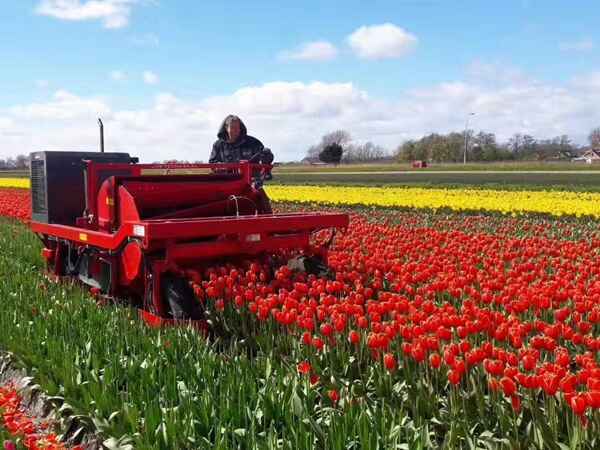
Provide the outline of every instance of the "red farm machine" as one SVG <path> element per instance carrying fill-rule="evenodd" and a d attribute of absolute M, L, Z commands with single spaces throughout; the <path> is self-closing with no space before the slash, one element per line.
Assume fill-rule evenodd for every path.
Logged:
<path fill-rule="evenodd" d="M 345 228 L 348 224 L 348 215 L 322 212 L 270 214 L 265 212 L 259 189 L 266 173 L 270 174 L 271 166 L 242 162 L 235 164 L 141 164 L 127 153 L 49 151 L 31 153 L 32 229 L 44 243 L 43 254 L 50 275 L 78 279 L 102 298 L 124 301 L 138 308 L 146 321 L 155 324 L 202 319 L 202 311 L 186 279 L 181 277 L 187 267 L 200 267 L 221 259 L 265 256 L 283 251 L 304 258 L 326 257 L 326 249 L 311 246 L 311 235 L 320 230 Z"/>

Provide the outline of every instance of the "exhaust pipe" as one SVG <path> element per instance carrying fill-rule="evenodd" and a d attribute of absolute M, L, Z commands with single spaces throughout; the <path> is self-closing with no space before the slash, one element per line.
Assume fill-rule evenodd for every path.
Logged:
<path fill-rule="evenodd" d="M 99 129 L 100 135 L 100 152 L 103 153 L 104 153 L 104 127 L 101 118 L 98 118 Z"/>

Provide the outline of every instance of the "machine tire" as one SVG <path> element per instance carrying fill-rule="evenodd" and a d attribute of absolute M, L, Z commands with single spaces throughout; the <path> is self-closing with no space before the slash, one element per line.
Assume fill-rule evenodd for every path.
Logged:
<path fill-rule="evenodd" d="M 169 308 L 169 313 L 173 319 L 180 320 L 199 320 L 203 319 L 203 312 L 195 298 L 192 290 L 185 279 L 172 276 L 167 276 L 162 280 L 163 294 Z"/>

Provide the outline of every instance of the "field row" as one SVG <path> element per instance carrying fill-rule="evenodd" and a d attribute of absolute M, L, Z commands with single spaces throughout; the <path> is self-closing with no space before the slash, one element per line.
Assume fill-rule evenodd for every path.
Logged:
<path fill-rule="evenodd" d="M 446 189 L 409 187 L 311 186 L 282 186 L 272 185 L 267 188 L 269 196 L 276 201 L 325 204 L 332 205 L 356 205 L 395 208 L 446 209 L 458 212 L 466 211 L 473 212 L 487 211 L 513 215 L 533 213 L 538 214 L 549 214 L 555 216 L 600 217 L 600 193 L 547 191 L 515 191 L 484 189 L 464 189 L 458 188 Z"/>
<path fill-rule="evenodd" d="M 266 189 L 271 199 L 277 202 L 290 202 L 344 206 L 354 205 L 361 206 L 395 208 L 410 208 L 434 210 L 448 210 L 458 212 L 492 212 L 511 215 L 532 214 L 543 214 L 555 216 L 568 216 L 594 218 L 600 218 L 600 192 L 526 191 L 518 190 L 486 189 L 397 187 L 331 186 L 269 185 Z M 13 194 L 0 196 L 0 214 L 11 216 L 24 216 L 28 213 L 29 203 L 27 191 L 18 192 L 13 189 Z M 0 189 L 19 188 L 25 186 L 22 179 L 8 179 L 0 179 Z"/>
<path fill-rule="evenodd" d="M 496 172 L 488 171 L 478 171 L 455 173 L 450 171 L 438 172 L 425 172 L 395 173 L 387 171 L 378 173 L 368 172 L 352 172 L 348 173 L 320 171 L 316 173 L 300 172 L 277 172 L 274 176 L 274 183 L 290 185 L 316 184 L 323 185 L 348 185 L 371 186 L 398 185 L 433 187 L 466 187 L 473 188 L 486 187 L 492 189 L 523 189 L 528 190 L 559 189 L 565 191 L 600 191 L 600 171 L 596 173 L 581 173 L 581 171 L 540 173 L 528 172 L 500 171 Z"/>

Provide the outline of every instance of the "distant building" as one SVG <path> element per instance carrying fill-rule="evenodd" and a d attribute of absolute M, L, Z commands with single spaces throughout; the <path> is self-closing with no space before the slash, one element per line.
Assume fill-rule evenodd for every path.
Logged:
<path fill-rule="evenodd" d="M 584 162 L 588 164 L 595 164 L 600 163 L 600 150 L 596 149 L 589 149 L 585 151 L 578 157 L 571 160 L 573 161 Z"/>

